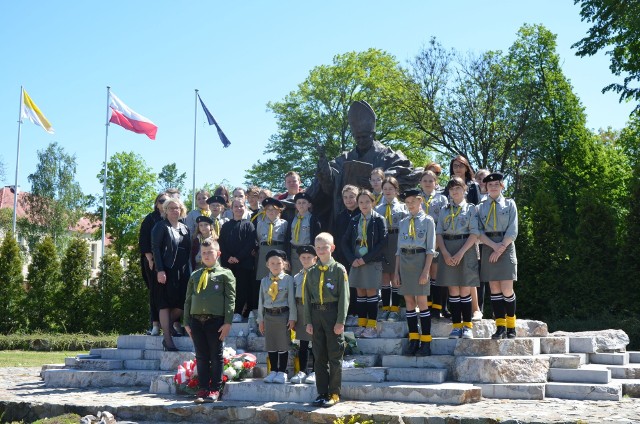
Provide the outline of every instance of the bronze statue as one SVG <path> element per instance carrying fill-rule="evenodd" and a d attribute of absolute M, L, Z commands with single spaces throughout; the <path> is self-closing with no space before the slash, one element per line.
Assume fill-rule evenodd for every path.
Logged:
<path fill-rule="evenodd" d="M 341 196 L 342 188 L 348 184 L 370 189 L 369 179 L 372 170 L 378 167 L 382 168 L 386 175 L 395 177 L 401 185 L 401 191 L 414 187 L 418 184 L 421 169 L 414 169 L 411 163 L 403 153 L 392 149 L 375 140 L 376 114 L 366 101 L 354 101 L 350 107 L 348 117 L 352 135 L 356 142 L 356 147 L 352 150 L 344 153 L 332 160 L 328 161 L 322 148 L 319 148 L 319 160 L 316 177 L 307 191 L 313 197 L 314 213 L 318 215 L 323 227 L 333 230 L 333 223 L 336 217 L 344 208 Z"/>

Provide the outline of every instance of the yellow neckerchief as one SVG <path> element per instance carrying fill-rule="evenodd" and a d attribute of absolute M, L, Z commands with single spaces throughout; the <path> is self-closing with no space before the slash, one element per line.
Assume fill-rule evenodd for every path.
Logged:
<path fill-rule="evenodd" d="M 362 235 L 360 243 L 361 248 L 362 247 L 368 247 L 367 238 L 367 221 L 366 217 L 367 216 L 361 215 L 362 227 Z"/>
<path fill-rule="evenodd" d="M 270 278 L 272 282 L 271 283 L 268 289 L 268 293 L 274 302 L 276 298 L 278 293 L 278 282 L 281 278 L 278 276 L 271 276 Z"/>
<path fill-rule="evenodd" d="M 497 229 L 497 218 L 496 207 L 497 199 L 495 199 L 491 198 L 492 202 L 487 216 L 484 224 L 486 229 L 487 226 L 492 213 L 493 213 L 493 230 L 496 231 Z"/>
<path fill-rule="evenodd" d="M 305 300 L 305 293 L 304 293 L 307 277 L 307 269 L 303 270 L 304 274 L 303 279 L 301 286 L 302 303 L 304 306 Z"/>
<path fill-rule="evenodd" d="M 196 293 L 200 293 L 200 291 L 206 289 L 208 282 L 209 272 L 213 270 L 214 270 L 215 267 L 205 267 L 202 272 L 196 289 Z"/>
<path fill-rule="evenodd" d="M 380 202 L 382 198 L 383 194 L 382 193 L 378 193 L 380 194 L 373 193 L 375 200 L 374 206 L 378 205 Z"/>
<path fill-rule="evenodd" d="M 326 265 L 319 265 L 318 268 L 320 270 L 319 289 L 320 304 L 323 304 L 323 287 L 324 283 L 325 271 L 327 271 L 329 267 Z"/>
<path fill-rule="evenodd" d="M 387 220 L 388 226 L 390 229 L 393 223 L 392 206 L 392 204 L 388 203 L 387 203 L 386 205 L 385 218 Z"/>
<path fill-rule="evenodd" d="M 415 216 L 412 215 L 409 221 L 408 236 L 414 239 L 416 238 L 415 225 Z"/>
<path fill-rule="evenodd" d="M 211 213 L 211 212 L 208 208 L 206 209 L 200 209 L 200 214 L 203 216 L 210 217 Z"/>
<path fill-rule="evenodd" d="M 459 214 L 461 210 L 462 202 L 457 208 L 457 210 L 454 214 L 453 207 L 453 201 L 450 205 L 450 214 L 446 216 L 445 220 L 445 224 L 449 219 L 451 222 L 452 228 L 455 232 L 455 219 Z"/>
<path fill-rule="evenodd" d="M 434 197 L 434 195 L 433 194 L 429 195 L 428 201 L 426 198 L 426 193 L 423 192 L 422 200 L 424 205 L 425 205 L 425 213 L 428 214 L 429 214 L 430 204 L 432 201 Z"/>
<path fill-rule="evenodd" d="M 254 222 L 258 217 L 262 217 L 259 219 L 264 220 L 264 219 L 266 215 L 266 211 L 264 210 L 262 210 L 256 214 L 251 218 L 251 222 Z"/>
<path fill-rule="evenodd" d="M 273 234 L 273 229 L 274 225 L 273 222 L 269 222 L 269 227 L 267 240 L 267 244 L 270 245 L 272 244 Z"/>
<path fill-rule="evenodd" d="M 298 214 L 296 223 L 294 227 L 294 241 L 297 243 L 299 240 L 299 236 L 301 224 L 303 220 L 304 216 L 303 215 L 299 215 Z"/>
<path fill-rule="evenodd" d="M 214 229 L 217 235 L 219 236 L 220 234 L 220 225 L 219 221 L 217 217 L 215 217 L 214 219 L 213 217 L 214 223 Z"/>

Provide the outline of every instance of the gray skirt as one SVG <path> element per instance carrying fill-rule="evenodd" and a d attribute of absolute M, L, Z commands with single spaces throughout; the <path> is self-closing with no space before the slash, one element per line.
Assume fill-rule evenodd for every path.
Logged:
<path fill-rule="evenodd" d="M 296 297 L 297 315 L 297 319 L 295 327 L 296 339 L 302 341 L 311 341 L 312 337 L 306 330 L 306 325 L 304 321 L 304 305 L 302 305 L 301 299 L 297 298 Z"/>
<path fill-rule="evenodd" d="M 283 250 L 283 243 L 274 242 L 272 245 L 259 245 L 258 257 L 256 267 L 256 280 L 260 280 L 266 276 L 268 276 L 270 272 L 266 265 L 266 256 L 269 251 L 274 250 Z"/>
<path fill-rule="evenodd" d="M 517 280 L 517 260 L 515 246 L 512 241 L 496 263 L 490 263 L 489 259 L 494 250 L 487 246 L 483 246 L 481 254 L 481 263 L 480 276 L 483 282 L 484 281 Z M 503 237 L 497 237 L 495 238 L 491 238 L 493 241 L 500 242 Z"/>
<path fill-rule="evenodd" d="M 412 254 L 402 254 L 399 256 L 400 260 L 400 274 L 401 284 L 398 290 L 399 295 L 418 296 L 428 296 L 430 293 L 430 285 L 428 281 L 423 285 L 419 284 L 419 278 L 422 273 L 426 260 L 426 256 L 424 252 L 420 253 Z"/>
<path fill-rule="evenodd" d="M 265 337 L 265 351 L 289 351 L 291 344 L 290 333 L 287 327 L 289 311 L 274 315 L 270 314 L 265 311 L 264 315 Z"/>
<path fill-rule="evenodd" d="M 475 287 L 479 286 L 479 266 L 474 246 L 466 251 L 460 263 L 456 266 L 451 266 L 447 265 L 444 259 L 444 255 L 440 254 L 438 258 L 437 279 L 436 286 L 454 286 Z M 453 255 L 466 243 L 467 239 L 461 239 L 459 240 L 444 240 L 445 245 L 450 254 Z"/>
<path fill-rule="evenodd" d="M 290 275 L 294 276 L 298 273 L 303 269 L 302 265 L 300 261 L 299 256 L 296 250 L 296 246 L 292 245 L 291 248 L 291 255 L 290 259 L 291 273 Z"/>
<path fill-rule="evenodd" d="M 364 289 L 379 289 L 381 285 L 382 275 L 382 262 L 371 262 L 359 267 L 351 267 L 349 274 L 349 281 L 350 287 Z"/>
<path fill-rule="evenodd" d="M 384 257 L 382 264 L 383 265 L 382 272 L 392 274 L 395 272 L 395 254 L 397 249 L 398 239 L 398 232 L 394 233 L 389 233 L 387 245 L 383 251 Z"/>

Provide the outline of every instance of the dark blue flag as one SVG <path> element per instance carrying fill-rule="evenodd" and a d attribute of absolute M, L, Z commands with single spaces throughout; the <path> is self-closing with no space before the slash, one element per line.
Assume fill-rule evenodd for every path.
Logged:
<path fill-rule="evenodd" d="M 208 121 L 209 125 L 215 125 L 220 138 L 225 148 L 229 146 L 231 143 L 207 108 L 198 93 L 198 99 L 199 99 L 203 109 Z"/>

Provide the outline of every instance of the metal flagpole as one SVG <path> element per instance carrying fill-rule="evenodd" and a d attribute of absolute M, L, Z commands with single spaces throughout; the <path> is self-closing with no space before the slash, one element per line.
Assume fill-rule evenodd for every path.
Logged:
<path fill-rule="evenodd" d="M 103 202 L 102 225 L 102 231 L 101 254 L 104 258 L 105 250 L 106 228 L 106 199 L 107 177 L 107 169 L 108 147 L 108 136 L 109 120 L 110 98 L 110 86 L 107 86 L 107 108 L 106 113 L 105 136 L 105 148 L 103 184 Z"/>
<path fill-rule="evenodd" d="M 197 205 L 196 204 L 196 155 L 197 133 L 197 112 L 198 108 L 197 106 L 198 98 L 198 94 L 199 90 L 195 88 L 194 119 L 194 141 L 193 164 L 193 174 L 192 197 L 192 208 L 195 209 Z"/>
<path fill-rule="evenodd" d="M 20 90 L 20 102 L 18 122 L 19 123 L 18 130 L 17 148 L 16 163 L 15 171 L 14 194 L 14 198 L 13 213 L 12 222 L 13 236 L 17 239 L 16 225 L 17 223 L 17 203 L 19 191 L 18 188 L 19 161 L 20 148 L 21 132 L 22 116 L 23 94 L 23 88 L 21 85 Z"/>

